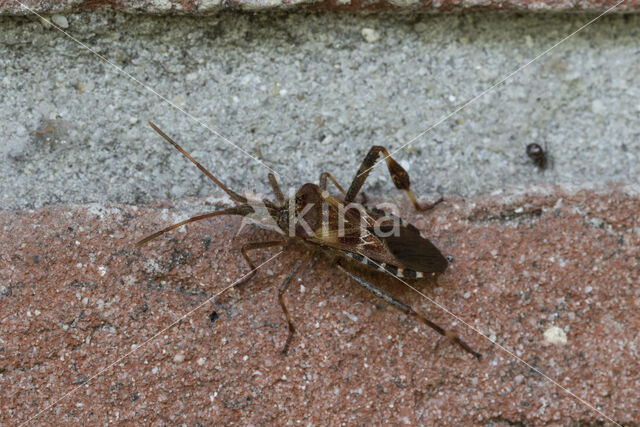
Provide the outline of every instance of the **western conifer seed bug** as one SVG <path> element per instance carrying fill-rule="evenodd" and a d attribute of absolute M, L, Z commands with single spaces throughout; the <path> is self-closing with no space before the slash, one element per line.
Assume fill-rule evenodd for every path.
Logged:
<path fill-rule="evenodd" d="M 275 203 L 265 198 L 260 203 L 284 238 L 278 240 L 246 243 L 241 247 L 241 253 L 251 269 L 250 273 L 238 282 L 236 286 L 249 280 L 255 275 L 255 266 L 248 253 L 254 250 L 275 247 L 287 247 L 291 244 L 298 244 L 310 250 L 304 259 L 296 263 L 279 288 L 278 300 L 287 321 L 289 332 L 282 352 L 286 354 L 295 330 L 290 314 L 285 305 L 283 296 L 302 265 L 309 261 L 311 252 L 320 252 L 327 256 L 333 265 L 362 287 L 406 314 L 411 315 L 477 358 L 482 357 L 456 335 L 432 322 L 405 304 L 347 269 L 354 264 L 361 264 L 368 268 L 388 273 L 398 278 L 415 279 L 430 278 L 445 272 L 448 262 L 441 252 L 412 225 L 389 213 L 354 202 L 377 159 L 382 153 L 395 187 L 406 192 L 416 210 L 424 211 L 433 208 L 442 198 L 430 205 L 421 207 L 411 190 L 408 173 L 394 160 L 383 146 L 373 146 L 366 156 L 349 188 L 346 192 L 328 172 L 321 173 L 319 184 L 306 183 L 291 197 L 285 198 L 273 174 L 268 174 L 268 179 L 276 198 Z M 237 215 L 246 217 L 256 212 L 258 205 L 228 188 L 194 159 L 174 141 L 154 124 L 149 122 L 152 128 L 195 165 L 232 199 L 237 206 L 196 216 L 172 225 L 146 237 L 135 244 L 139 247 L 167 232 L 191 222 L 223 215 Z M 328 180 L 342 193 L 340 197 L 332 196 L 326 191 Z"/>

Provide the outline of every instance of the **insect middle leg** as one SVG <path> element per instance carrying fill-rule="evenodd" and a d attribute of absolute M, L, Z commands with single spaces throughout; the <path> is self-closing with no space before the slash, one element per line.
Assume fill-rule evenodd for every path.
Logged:
<path fill-rule="evenodd" d="M 393 182 L 397 189 L 402 190 L 407 194 L 416 210 L 421 211 L 429 210 L 439 203 L 443 201 L 443 197 L 432 204 L 421 206 L 410 188 L 410 179 L 408 174 L 404 168 L 392 158 L 384 147 L 380 146 L 373 146 L 368 152 L 346 194 L 345 199 L 346 203 L 352 202 L 360 191 L 365 181 L 376 162 L 380 153 L 384 155 L 386 164 Z"/>
<path fill-rule="evenodd" d="M 370 292 L 403 312 L 416 318 L 420 321 L 433 329 L 441 335 L 446 337 L 460 347 L 478 359 L 481 359 L 481 354 L 475 351 L 455 334 L 446 330 L 424 317 L 408 306 L 361 278 L 351 273 L 342 267 L 337 260 L 337 267 L 343 272 L 357 283 Z"/>
<path fill-rule="evenodd" d="M 285 292 L 287 291 L 290 285 L 293 278 L 297 273 L 301 266 L 307 262 L 311 258 L 309 253 L 305 258 L 297 262 L 284 281 L 281 285 L 279 289 L 278 296 L 279 303 L 285 315 L 287 321 L 288 327 L 288 335 L 284 346 L 282 350 L 283 355 L 287 353 L 294 333 L 295 333 L 295 328 L 292 321 L 289 313 L 285 305 L 283 297 Z"/>
<path fill-rule="evenodd" d="M 241 248 L 241 252 L 243 256 L 248 264 L 250 268 L 250 272 L 246 276 L 236 283 L 235 288 L 245 283 L 255 276 L 256 272 L 256 268 L 253 262 L 249 256 L 248 251 L 259 249 L 262 249 L 279 246 L 285 246 L 287 242 L 282 240 L 275 241 L 253 242 L 245 244 Z"/>

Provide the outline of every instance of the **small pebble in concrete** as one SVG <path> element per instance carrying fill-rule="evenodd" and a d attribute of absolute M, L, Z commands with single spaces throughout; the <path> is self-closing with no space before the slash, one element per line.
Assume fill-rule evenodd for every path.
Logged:
<path fill-rule="evenodd" d="M 603 114 L 607 111 L 606 107 L 602 101 L 598 99 L 596 99 L 592 101 L 592 111 L 597 114 Z"/>
<path fill-rule="evenodd" d="M 380 34 L 375 30 L 371 28 L 363 28 L 361 32 L 363 37 L 365 41 L 369 43 L 374 43 L 380 40 Z"/>
<path fill-rule="evenodd" d="M 57 26 L 63 29 L 65 29 L 69 27 L 68 21 L 65 16 L 56 14 L 51 16 L 51 21 Z"/>
<path fill-rule="evenodd" d="M 556 326 L 549 327 L 544 333 L 545 341 L 551 344 L 566 344 L 567 338 L 565 332 L 560 328 Z"/>

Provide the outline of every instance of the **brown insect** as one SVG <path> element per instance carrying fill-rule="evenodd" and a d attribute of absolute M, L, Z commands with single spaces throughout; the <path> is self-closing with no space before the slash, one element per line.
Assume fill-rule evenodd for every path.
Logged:
<path fill-rule="evenodd" d="M 531 143 L 526 146 L 526 153 L 528 157 L 532 160 L 535 165 L 541 169 L 546 169 L 548 162 L 548 156 L 546 150 L 542 148 L 539 144 L 535 143 Z"/>
<path fill-rule="evenodd" d="M 456 335 L 432 322 L 408 306 L 362 278 L 345 269 L 354 264 L 362 264 L 371 269 L 386 272 L 398 278 L 416 279 L 431 278 L 445 271 L 448 262 L 441 252 L 412 225 L 382 210 L 365 206 L 354 202 L 370 171 L 382 152 L 393 182 L 398 189 L 405 191 L 416 209 L 422 211 L 430 209 L 443 199 L 424 207 L 420 205 L 411 190 L 408 173 L 395 161 L 391 158 L 384 147 L 374 146 L 368 152 L 348 190 L 344 190 L 328 172 L 321 173 L 319 185 L 311 183 L 304 184 L 290 199 L 285 198 L 273 174 L 268 174 L 268 179 L 276 198 L 275 202 L 264 199 L 261 203 L 285 238 L 278 240 L 248 243 L 242 246 L 241 252 L 252 271 L 235 285 L 243 283 L 255 276 L 255 265 L 247 253 L 252 250 L 276 247 L 288 247 L 294 243 L 311 249 L 303 260 L 298 261 L 279 288 L 278 299 L 287 321 L 289 331 L 282 353 L 288 351 L 295 329 L 283 298 L 294 277 L 313 252 L 324 253 L 336 267 L 365 289 L 405 313 L 414 317 L 477 358 L 482 357 Z M 171 230 L 191 222 L 222 215 L 233 215 L 246 216 L 255 213 L 256 205 L 227 187 L 195 160 L 174 141 L 150 121 L 152 128 L 193 163 L 232 199 L 237 206 L 196 216 L 170 226 L 146 237 L 137 243 L 137 248 Z M 342 197 L 331 196 L 327 191 L 327 179 L 331 181 L 340 192 Z"/>

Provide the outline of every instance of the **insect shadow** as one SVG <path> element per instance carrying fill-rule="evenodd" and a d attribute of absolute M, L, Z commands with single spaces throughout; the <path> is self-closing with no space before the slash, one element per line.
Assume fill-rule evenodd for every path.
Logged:
<path fill-rule="evenodd" d="M 319 252 L 327 256 L 331 263 L 355 282 L 376 296 L 433 329 L 479 360 L 481 356 L 455 334 L 432 322 L 405 304 L 359 276 L 345 269 L 354 264 L 363 265 L 367 268 L 388 273 L 398 278 L 419 279 L 435 277 L 446 270 L 449 263 L 436 246 L 426 239 L 416 227 L 389 213 L 354 202 L 379 155 L 383 155 L 395 187 L 407 194 L 416 210 L 425 211 L 442 202 L 442 198 L 432 204 L 421 206 L 411 190 L 409 175 L 389 154 L 383 146 L 373 146 L 363 160 L 357 173 L 346 192 L 329 172 L 320 174 L 319 185 L 308 183 L 301 186 L 294 195 L 286 199 L 274 175 L 268 173 L 268 179 L 275 195 L 275 203 L 265 198 L 260 202 L 284 238 L 277 240 L 245 243 L 240 252 L 252 270 L 234 286 L 247 282 L 255 275 L 256 267 L 249 255 L 250 251 L 275 247 L 287 248 L 293 245 L 301 245 L 309 250 L 304 258 L 296 263 L 280 286 L 278 293 L 278 300 L 288 325 L 288 334 L 282 353 L 287 354 L 295 329 L 283 297 L 293 279 L 304 264 L 308 263 L 313 253 Z M 139 247 L 165 233 L 188 223 L 222 215 L 250 216 L 256 212 L 256 204 L 228 188 L 193 158 L 174 141 L 154 124 L 149 122 L 153 129 L 195 165 L 231 198 L 237 206 L 196 216 L 172 225 L 148 236 L 137 242 Z M 341 197 L 332 196 L 327 191 L 328 180 L 341 192 Z"/>

